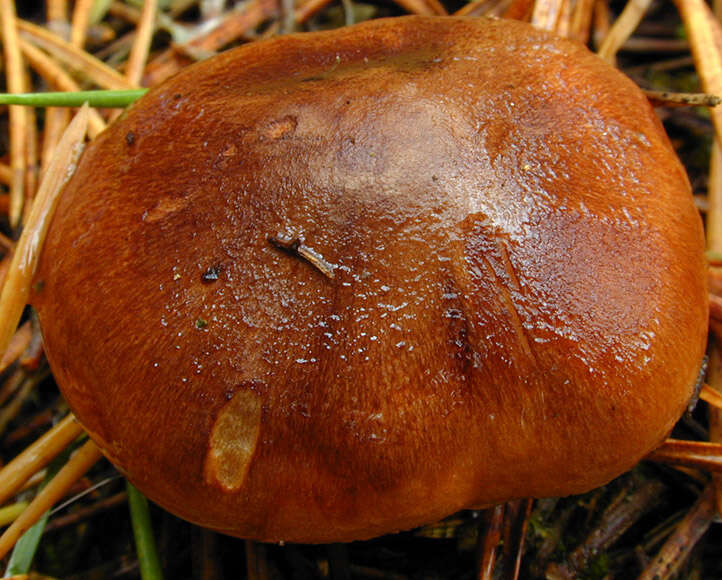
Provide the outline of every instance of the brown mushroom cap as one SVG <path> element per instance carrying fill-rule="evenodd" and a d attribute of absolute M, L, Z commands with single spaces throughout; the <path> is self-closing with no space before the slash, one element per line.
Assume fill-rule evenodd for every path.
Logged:
<path fill-rule="evenodd" d="M 409 17 L 370 22 L 330 32 L 286 36 L 241 47 L 187 69 L 143 98 L 87 149 L 60 202 L 38 272 L 44 288 L 34 297 L 56 378 L 75 413 L 107 456 L 150 498 L 190 521 L 234 535 L 265 540 L 325 542 L 366 538 L 434 520 L 462 508 L 521 497 L 567 495 L 599 486 L 629 468 L 663 440 L 691 397 L 705 345 L 707 311 L 702 230 L 687 178 L 646 98 L 629 80 L 580 46 L 512 21 Z"/>

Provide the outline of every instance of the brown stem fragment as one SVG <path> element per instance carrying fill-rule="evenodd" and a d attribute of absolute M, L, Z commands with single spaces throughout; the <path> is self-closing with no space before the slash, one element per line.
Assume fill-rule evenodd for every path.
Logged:
<path fill-rule="evenodd" d="M 598 525 L 589 535 L 569 556 L 566 562 L 558 564 L 552 564 L 547 568 L 546 577 L 552 580 L 577 578 L 585 569 L 593 558 L 602 551 L 610 546 L 636 521 L 649 509 L 662 491 L 663 485 L 656 481 L 644 482 L 636 491 L 630 494 L 628 490 L 623 490 L 604 512 Z"/>
<path fill-rule="evenodd" d="M 677 527 L 675 531 L 667 540 L 658 554 L 639 576 L 639 580 L 650 580 L 654 579 L 663 580 L 669 578 L 676 577 L 681 566 L 684 562 L 692 549 L 709 527 L 717 513 L 715 502 L 715 493 L 714 484 L 709 484 Z"/>
<path fill-rule="evenodd" d="M 303 238 L 298 236 L 291 236 L 281 233 L 267 237 L 269 242 L 278 248 L 300 257 L 307 261 L 327 277 L 331 279 L 335 279 L 334 265 L 325 260 L 322 255 L 304 244 Z"/>
<path fill-rule="evenodd" d="M 677 107 L 678 106 L 697 106 L 714 107 L 720 104 L 722 101 L 719 96 L 705 93 L 683 93 L 664 91 L 660 91 L 644 90 L 645 94 L 653 106 Z"/>
<path fill-rule="evenodd" d="M 498 505 L 486 511 L 486 516 L 483 527 L 484 533 L 480 535 L 478 550 L 478 580 L 489 580 L 496 578 L 503 580 L 517 580 L 519 576 L 524 545 L 533 500 L 529 499 L 513 501 Z"/>
<path fill-rule="evenodd" d="M 675 465 L 680 465 L 702 469 L 715 473 L 722 473 L 722 443 L 708 442 L 687 441 L 668 439 L 658 448 L 647 456 L 645 459 Z"/>

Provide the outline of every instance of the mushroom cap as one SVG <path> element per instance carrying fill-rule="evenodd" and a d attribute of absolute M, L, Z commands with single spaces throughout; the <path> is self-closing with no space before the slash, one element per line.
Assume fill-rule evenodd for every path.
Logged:
<path fill-rule="evenodd" d="M 149 498 L 185 519 L 232 535 L 271 541 L 326 542 L 362 539 L 434 521 L 457 510 L 516 498 L 568 495 L 601 485 L 629 468 L 665 438 L 692 395 L 706 341 L 707 311 L 703 234 L 686 175 L 650 105 L 631 81 L 580 46 L 517 22 L 481 19 L 406 17 L 373 21 L 336 31 L 291 35 L 250 44 L 190 67 L 146 95 L 88 147 L 61 198 L 38 269 L 43 289 L 34 296 L 55 377 L 75 414 L 111 461 Z"/>

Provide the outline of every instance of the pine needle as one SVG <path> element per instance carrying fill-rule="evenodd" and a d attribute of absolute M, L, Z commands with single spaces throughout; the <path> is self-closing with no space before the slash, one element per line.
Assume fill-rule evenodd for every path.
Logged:
<path fill-rule="evenodd" d="M 27 507 L 28 503 L 24 501 L 19 501 L 0 508 L 0 526 L 6 526 L 12 523 L 24 510 Z"/>
<path fill-rule="evenodd" d="M 62 498 L 75 483 L 79 479 L 102 457 L 100 450 L 90 439 L 78 450 L 45 488 L 36 496 L 28 507 L 0 537 L 0 557 L 4 557 L 13 547 L 20 537 L 42 517 L 45 512 L 51 508 L 53 504 Z"/>
<path fill-rule="evenodd" d="M 44 435 L 28 447 L 18 456 L 0 470 L 0 505 L 15 494 L 32 475 L 39 471 L 49 463 L 83 432 L 82 428 L 71 413 Z"/>
<path fill-rule="evenodd" d="M 133 85 L 139 85 L 141 81 L 144 69 L 150 50 L 151 43 L 155 27 L 157 8 L 157 0 L 146 0 L 143 4 L 142 12 L 140 21 L 136 29 L 136 36 L 129 57 L 126 68 L 126 77 Z"/>
<path fill-rule="evenodd" d="M 24 199 L 24 184 L 26 167 L 25 162 L 26 141 L 25 143 L 27 118 L 26 111 L 13 107 L 9 110 L 10 122 L 10 153 L 12 172 L 9 215 L 11 227 L 19 225 L 22 214 Z M 15 93 L 25 92 L 23 63 L 17 40 L 16 16 L 14 3 L 10 0 L 0 0 L 0 18 L 6 74 L 6 83 L 9 91 Z"/>
<path fill-rule="evenodd" d="M 621 15 L 615 22 L 598 51 L 598 56 L 610 63 L 614 63 L 617 53 L 624 43 L 626 42 L 636 29 L 650 6 L 652 0 L 630 0 L 625 7 Z"/>
<path fill-rule="evenodd" d="M 5 578 L 10 578 L 16 575 L 25 574 L 29 572 L 42 535 L 49 516 L 49 511 L 46 511 L 43 515 L 16 543 L 8 563 L 5 573 Z M 41 485 L 41 489 L 47 486 L 50 481 L 54 478 L 68 458 L 69 452 L 60 456 L 53 461 L 48 470 L 45 479 Z M 20 517 L 24 510 L 15 517 Z"/>
<path fill-rule="evenodd" d="M 0 353 L 4 353 L 16 329 L 30 293 L 31 282 L 39 257 L 40 250 L 62 188 L 72 173 L 69 169 L 74 167 L 81 152 L 86 133 L 88 120 L 88 108 L 86 104 L 79 112 L 69 126 L 58 148 L 58 154 L 46 173 L 41 185 L 25 228 L 18 242 L 5 283 L 0 294 Z"/>
<path fill-rule="evenodd" d="M 55 58 L 72 68 L 80 71 L 102 88 L 123 90 L 135 88 L 125 77 L 95 57 L 65 41 L 61 38 L 47 30 L 24 20 L 18 20 L 18 27 L 23 36 L 39 47 L 53 54 Z"/>

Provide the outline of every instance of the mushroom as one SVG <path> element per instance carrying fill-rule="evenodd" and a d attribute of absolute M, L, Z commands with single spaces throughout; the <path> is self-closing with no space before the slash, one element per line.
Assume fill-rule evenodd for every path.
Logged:
<path fill-rule="evenodd" d="M 109 459 L 149 498 L 189 521 L 232 535 L 269 541 L 329 542 L 363 539 L 436 520 L 457 510 L 516 498 L 570 495 L 601 485 L 634 465 L 665 438 L 691 398 L 706 344 L 707 306 L 702 228 L 686 175 L 650 105 L 631 81 L 580 46 L 517 22 L 458 18 L 406 17 L 373 21 L 340 30 L 286 36 L 241 47 L 190 67 L 149 93 L 88 147 L 62 196 L 39 266 L 33 302 L 39 314 L 51 367 L 73 411 Z"/>

